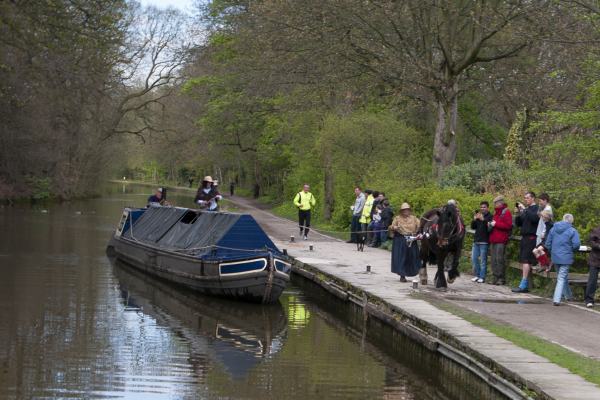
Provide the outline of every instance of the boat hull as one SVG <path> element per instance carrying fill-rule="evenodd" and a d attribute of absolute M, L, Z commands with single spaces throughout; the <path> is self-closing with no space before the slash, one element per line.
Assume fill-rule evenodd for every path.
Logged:
<path fill-rule="evenodd" d="M 146 244 L 114 235 L 110 240 L 107 250 L 108 255 L 112 256 L 129 265 L 150 275 L 187 287 L 203 294 L 228 298 L 255 303 L 272 303 L 277 301 L 289 281 L 290 264 L 281 258 L 249 257 L 224 262 L 214 261 L 204 261 L 195 257 L 152 247 Z"/>

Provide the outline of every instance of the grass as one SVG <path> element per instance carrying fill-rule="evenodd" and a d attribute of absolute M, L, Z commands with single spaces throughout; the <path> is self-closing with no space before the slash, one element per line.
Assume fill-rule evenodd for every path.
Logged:
<path fill-rule="evenodd" d="M 531 351 L 536 354 L 547 359 L 551 362 L 562 367 L 596 385 L 600 385 L 600 360 L 595 360 L 569 350 L 563 347 L 508 325 L 499 323 L 491 319 L 478 314 L 447 303 L 434 301 L 435 305 L 440 308 L 462 318 L 471 323 L 482 328 L 486 329 L 499 337 L 503 338 L 524 349 Z M 572 334 L 577 334 L 576 329 Z"/>

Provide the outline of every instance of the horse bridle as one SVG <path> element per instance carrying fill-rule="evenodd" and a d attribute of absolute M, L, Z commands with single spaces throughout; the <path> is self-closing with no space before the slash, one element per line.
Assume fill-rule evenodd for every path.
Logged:
<path fill-rule="evenodd" d="M 430 228 L 434 228 L 437 237 L 437 241 L 439 246 L 447 246 L 450 241 L 456 237 L 459 237 L 462 232 L 463 225 L 460 221 L 459 215 L 457 213 L 456 217 L 456 221 L 452 224 L 452 228 L 448 237 L 442 237 L 439 232 L 439 224 L 437 223 L 433 224 Z M 427 219 L 425 220 L 432 221 Z M 439 216 L 438 219 L 439 222 Z"/>

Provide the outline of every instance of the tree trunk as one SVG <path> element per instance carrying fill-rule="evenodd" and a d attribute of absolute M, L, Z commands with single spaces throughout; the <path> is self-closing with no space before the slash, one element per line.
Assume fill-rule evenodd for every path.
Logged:
<path fill-rule="evenodd" d="M 454 163 L 457 151 L 456 122 L 457 124 L 458 88 L 456 83 L 451 86 L 443 89 L 438 97 L 437 104 L 437 117 L 433 153 L 433 172 L 435 177 L 439 178 L 445 169 Z"/>
<path fill-rule="evenodd" d="M 324 174 L 324 199 L 323 216 L 326 221 L 331 221 L 334 208 L 335 204 L 334 199 L 334 175 L 332 171 L 331 158 L 331 153 L 328 152 L 324 158 L 325 163 Z"/>
<path fill-rule="evenodd" d="M 261 186 L 261 177 L 260 170 L 258 162 L 255 158 L 254 163 L 254 177 L 253 194 L 253 198 L 257 199 L 261 194 L 262 189 Z"/>

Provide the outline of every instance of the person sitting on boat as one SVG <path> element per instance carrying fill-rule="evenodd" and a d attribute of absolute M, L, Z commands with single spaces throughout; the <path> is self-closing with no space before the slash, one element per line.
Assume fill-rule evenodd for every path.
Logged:
<path fill-rule="evenodd" d="M 164 205 L 165 201 L 165 199 L 163 199 L 163 190 L 165 190 L 161 187 L 162 188 L 157 188 L 156 192 L 148 198 L 147 202 L 147 206 L 152 206 Z"/>
<path fill-rule="evenodd" d="M 222 197 L 215 186 L 214 187 L 214 182 L 211 176 L 205 176 L 197 193 L 195 197 L 194 202 L 199 205 L 199 208 L 206 209 L 209 211 L 218 211 L 219 207 L 217 202 L 222 199 Z"/>

